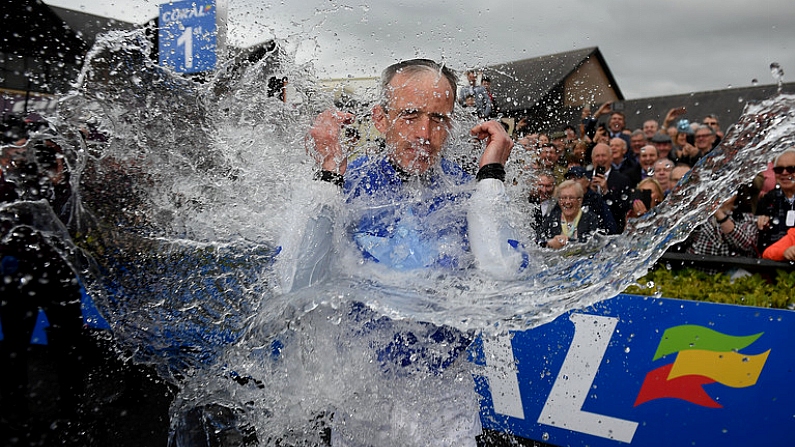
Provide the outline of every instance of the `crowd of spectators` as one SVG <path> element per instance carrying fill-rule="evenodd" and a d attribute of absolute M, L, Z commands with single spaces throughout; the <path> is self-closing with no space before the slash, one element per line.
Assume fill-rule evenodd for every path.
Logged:
<path fill-rule="evenodd" d="M 578 128 L 568 125 L 563 128 L 536 132 L 529 118 L 518 118 L 514 134 L 518 154 L 512 155 L 526 173 L 519 178 L 529 182 L 530 203 L 544 204 L 535 210 L 532 222 L 540 246 L 553 249 L 588 239 L 592 233 L 621 234 L 626 230 L 628 219 L 639 218 L 661 203 L 693 166 L 719 144 L 724 135 L 716 115 L 710 114 L 695 123 L 683 118 L 685 108 L 672 108 L 661 123 L 653 119 L 646 119 L 640 129 L 628 129 L 623 111 L 611 109 L 611 102 L 605 102 L 592 113 L 589 107 L 583 108 Z M 787 236 L 790 229 L 795 228 L 795 148 L 780 154 L 752 181 L 738 190 L 737 194 L 720 206 L 706 222 L 694 230 L 688 239 L 672 249 L 689 254 L 730 257 L 763 257 L 776 260 L 795 259 L 795 247 L 788 252 L 791 258 L 786 257 L 780 243 L 774 256 L 765 250 Z M 795 245 L 795 229 L 789 233 L 790 245 Z"/>

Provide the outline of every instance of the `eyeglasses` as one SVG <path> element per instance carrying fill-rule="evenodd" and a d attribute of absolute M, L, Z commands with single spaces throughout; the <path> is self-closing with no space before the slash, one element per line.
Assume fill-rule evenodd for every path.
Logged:
<path fill-rule="evenodd" d="M 559 201 L 578 201 L 582 199 L 581 197 L 571 196 L 560 196 L 559 199 Z"/>
<path fill-rule="evenodd" d="M 719 124 L 716 122 L 710 122 L 704 121 L 706 122 L 702 122 L 703 125 L 712 126 L 716 126 Z"/>
<path fill-rule="evenodd" d="M 777 166 L 772 168 L 775 174 L 783 174 L 785 170 L 788 174 L 791 174 L 795 173 L 795 166 Z"/>

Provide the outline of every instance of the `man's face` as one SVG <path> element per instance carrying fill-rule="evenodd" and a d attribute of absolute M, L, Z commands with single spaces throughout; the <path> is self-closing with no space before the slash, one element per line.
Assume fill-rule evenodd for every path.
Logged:
<path fill-rule="evenodd" d="M 539 159 L 541 163 L 545 166 L 549 167 L 554 166 L 557 162 L 559 158 L 558 152 L 556 148 L 552 145 L 547 145 L 540 148 L 539 153 Z"/>
<path fill-rule="evenodd" d="M 695 134 L 695 145 L 702 153 L 707 151 L 711 149 L 714 141 L 714 136 L 710 130 L 706 129 L 698 129 Z"/>
<path fill-rule="evenodd" d="M 640 153 L 639 160 L 642 167 L 647 170 L 655 165 L 654 164 L 658 159 L 658 152 L 655 146 L 647 145 L 642 148 Z"/>
<path fill-rule="evenodd" d="M 561 154 L 565 151 L 565 146 L 566 142 L 565 141 L 565 137 L 559 137 L 561 138 L 556 138 L 552 140 L 552 143 L 556 148 L 560 155 Z"/>
<path fill-rule="evenodd" d="M 537 184 L 536 183 L 538 196 L 542 201 L 551 198 L 554 192 L 555 187 L 555 183 L 553 178 L 545 175 L 538 177 Z"/>
<path fill-rule="evenodd" d="M 606 170 L 610 168 L 612 159 L 610 146 L 601 143 L 593 147 L 592 153 L 592 162 L 594 166 L 603 166 Z"/>
<path fill-rule="evenodd" d="M 666 159 L 656 161 L 654 168 L 654 177 L 661 185 L 664 189 L 668 189 L 668 184 L 670 180 L 670 174 L 673 167 L 673 163 Z"/>
<path fill-rule="evenodd" d="M 621 114 L 615 113 L 611 115 L 608 124 L 608 126 L 611 132 L 615 133 L 623 130 L 625 126 L 625 122 L 624 118 Z"/>
<path fill-rule="evenodd" d="M 681 179 L 690 169 L 682 166 L 672 168 L 669 178 L 670 180 L 668 185 L 672 187 L 678 183 Z"/>
<path fill-rule="evenodd" d="M 720 131 L 720 127 L 717 119 L 710 117 L 705 117 L 702 123 L 712 128 L 715 133 L 716 131 L 716 133 Z"/>
<path fill-rule="evenodd" d="M 452 87 L 444 77 L 431 72 L 422 72 L 411 75 L 400 73 L 396 74 L 389 85 L 391 89 L 387 94 L 389 100 L 386 109 L 378 105 L 372 110 L 375 127 L 384 135 L 390 159 L 407 172 L 415 174 L 422 174 L 438 162 L 442 148 L 448 136 L 454 103 Z"/>
<path fill-rule="evenodd" d="M 465 75 L 467 75 L 467 79 L 470 86 L 474 86 L 476 82 L 477 77 L 476 73 L 472 72 L 469 72 Z"/>
<path fill-rule="evenodd" d="M 623 160 L 626 153 L 626 145 L 623 139 L 617 138 L 611 139 L 609 144 L 613 163 L 618 164 Z"/>
<path fill-rule="evenodd" d="M 785 170 L 781 173 L 775 173 L 776 182 L 780 185 L 782 189 L 788 192 L 795 190 L 795 173 L 788 172 Z M 790 167 L 795 166 L 795 154 L 790 153 L 786 153 L 779 157 L 779 158 L 774 167 Z"/>
<path fill-rule="evenodd" d="M 643 128 L 642 130 L 646 138 L 647 139 L 651 139 L 654 135 L 659 130 L 659 126 L 656 120 L 648 120 L 643 124 Z"/>
<path fill-rule="evenodd" d="M 630 141 L 631 148 L 634 154 L 639 155 L 642 147 L 646 146 L 646 138 L 645 134 L 636 134 L 631 136 Z"/>
<path fill-rule="evenodd" d="M 667 158 L 668 154 L 671 152 L 672 148 L 672 143 L 668 142 L 663 142 L 661 143 L 654 143 L 654 145 L 657 149 L 659 158 Z"/>

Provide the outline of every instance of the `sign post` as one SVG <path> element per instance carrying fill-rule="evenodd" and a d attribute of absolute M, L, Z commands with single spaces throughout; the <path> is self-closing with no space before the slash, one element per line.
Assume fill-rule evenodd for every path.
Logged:
<path fill-rule="evenodd" d="M 158 40 L 159 44 L 159 64 L 180 73 L 189 74 L 210 71 L 216 68 L 217 57 L 219 46 L 223 46 L 225 40 L 222 34 L 226 26 L 225 14 L 226 8 L 223 0 L 222 14 L 219 16 L 215 0 L 187 0 L 160 5 Z"/>

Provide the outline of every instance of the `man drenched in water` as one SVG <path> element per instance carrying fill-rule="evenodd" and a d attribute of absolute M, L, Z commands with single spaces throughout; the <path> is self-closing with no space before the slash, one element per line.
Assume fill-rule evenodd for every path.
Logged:
<path fill-rule="evenodd" d="M 372 122 L 383 137 L 383 145 L 349 162 L 345 141 L 346 127 L 354 122 L 355 115 L 332 109 L 319 114 L 309 132 L 309 149 L 317 161 L 315 180 L 297 188 L 274 267 L 283 292 L 315 296 L 306 288 L 323 282 L 335 268 L 344 276 L 381 277 L 388 281 L 396 278 L 400 285 L 421 279 L 423 272 L 463 272 L 467 275 L 482 273 L 491 278 L 515 278 L 527 270 L 529 258 L 513 234 L 505 211 L 509 204 L 504 185 L 505 165 L 514 143 L 497 121 L 483 121 L 470 129 L 471 138 L 483 144 L 475 178 L 443 155 L 455 127 L 456 77 L 451 69 L 430 60 L 418 59 L 393 64 L 381 74 L 382 97 L 372 110 Z M 364 305 L 353 304 L 344 314 L 359 323 L 369 317 L 366 334 L 358 332 L 350 344 L 365 336 L 374 364 L 382 365 L 383 379 L 394 385 L 392 401 L 422 403 L 411 411 L 410 422 L 403 421 L 403 408 L 381 414 L 362 414 L 340 423 L 345 414 L 336 411 L 331 421 L 342 433 L 359 424 L 378 426 L 377 432 L 388 437 L 387 427 L 394 427 L 396 439 L 414 439 L 402 445 L 418 445 L 435 437 L 440 445 L 475 445 L 475 437 L 480 431 L 477 399 L 464 353 L 472 335 L 447 327 L 405 320 L 393 321 L 371 315 Z M 343 244 L 334 244 L 339 230 L 344 231 Z M 430 386 L 434 391 L 416 391 Z"/>
<path fill-rule="evenodd" d="M 459 166 L 441 155 L 451 133 L 456 95 L 456 75 L 449 68 L 427 59 L 415 59 L 394 64 L 383 71 L 381 82 L 382 94 L 380 102 L 371 109 L 374 127 L 383 135 L 383 148 L 377 156 L 361 156 L 349 164 L 345 146 L 341 141 L 346 126 L 354 122 L 355 115 L 337 110 L 327 110 L 317 117 L 309 133 L 310 151 L 314 153 L 318 166 L 313 198 L 333 202 L 341 187 L 345 202 L 366 210 L 354 218 L 352 237 L 365 259 L 402 271 L 438 267 L 460 269 L 473 266 L 496 278 L 512 278 L 527 267 L 527 256 L 511 232 L 504 211 L 508 204 L 504 185 L 505 165 L 514 143 L 497 120 L 478 123 L 470 131 L 472 137 L 485 143 L 485 148 L 479 158 L 479 171 L 474 179 Z M 307 236 L 316 240 L 288 250 L 303 258 L 294 263 L 296 270 L 286 272 L 286 290 L 293 290 L 319 281 L 325 274 L 324 263 L 332 248 L 316 250 L 326 229 L 312 228 Z M 476 182 L 474 189 L 461 188 L 472 181 Z M 462 208 L 467 210 L 456 217 L 449 217 Z M 294 241 L 302 236 L 291 234 Z"/>

